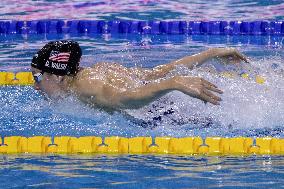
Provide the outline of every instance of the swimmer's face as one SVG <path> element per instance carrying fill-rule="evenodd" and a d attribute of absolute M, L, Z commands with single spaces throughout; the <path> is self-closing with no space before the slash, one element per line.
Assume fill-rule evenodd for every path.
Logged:
<path fill-rule="evenodd" d="M 31 70 L 35 81 L 34 84 L 34 89 L 39 90 L 50 97 L 55 96 L 60 93 L 62 92 L 62 88 L 60 85 L 62 78 L 61 76 L 57 76 L 53 74 L 45 73 L 44 73 L 40 70 L 32 67 L 32 69 Z"/>

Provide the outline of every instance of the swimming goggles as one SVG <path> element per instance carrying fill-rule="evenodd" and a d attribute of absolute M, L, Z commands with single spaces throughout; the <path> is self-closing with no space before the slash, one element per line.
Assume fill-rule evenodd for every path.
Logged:
<path fill-rule="evenodd" d="M 41 72 L 33 74 L 34 81 L 37 83 L 40 83 L 41 82 L 43 78 L 43 73 L 45 72 Z"/>

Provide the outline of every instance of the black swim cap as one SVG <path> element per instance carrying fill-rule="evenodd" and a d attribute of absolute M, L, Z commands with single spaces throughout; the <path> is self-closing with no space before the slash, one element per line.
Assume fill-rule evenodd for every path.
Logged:
<path fill-rule="evenodd" d="M 78 43 L 74 41 L 54 41 L 47 44 L 40 50 L 34 56 L 32 61 L 31 66 L 45 72 L 53 74 L 62 76 L 67 75 L 74 75 L 78 72 L 79 66 L 79 62 L 82 55 L 82 52 L 80 47 Z"/>

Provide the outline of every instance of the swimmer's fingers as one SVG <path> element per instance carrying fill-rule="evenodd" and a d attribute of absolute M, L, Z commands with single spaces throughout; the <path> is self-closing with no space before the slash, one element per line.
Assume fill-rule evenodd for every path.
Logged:
<path fill-rule="evenodd" d="M 243 54 L 238 51 L 237 49 L 233 48 L 227 48 L 219 50 L 221 51 L 219 55 L 219 56 L 216 57 L 221 58 L 221 61 L 222 59 L 224 63 L 228 63 L 234 61 L 232 62 L 239 63 L 239 60 L 243 61 L 247 63 L 249 63 L 249 61 L 247 57 Z"/>
<path fill-rule="evenodd" d="M 217 93 L 222 94 L 223 92 L 223 91 L 219 89 L 216 87 L 217 88 L 209 86 L 205 86 L 206 89 Z"/>
<path fill-rule="evenodd" d="M 210 82 L 202 78 L 201 79 L 201 80 L 204 85 L 212 87 L 217 88 L 217 86 Z"/>
<path fill-rule="evenodd" d="M 210 91 L 205 89 L 201 95 L 201 99 L 205 101 L 205 102 L 209 102 L 215 105 L 220 105 L 221 98 L 215 95 L 211 92 Z"/>
<path fill-rule="evenodd" d="M 202 100 L 207 101 L 205 102 L 209 102 L 215 105 L 219 105 L 221 100 L 221 98 L 217 96 L 212 92 L 215 92 L 221 94 L 223 93 L 223 91 L 217 88 L 217 86 L 211 83 L 210 82 L 203 79 L 202 78 L 202 83 L 204 87 L 204 89 L 202 91 L 201 96 Z"/>
<path fill-rule="evenodd" d="M 236 50 L 235 51 L 235 55 L 234 56 L 241 60 L 242 60 L 247 63 L 249 63 L 248 58 L 243 54 Z"/>
<path fill-rule="evenodd" d="M 215 85 L 203 79 L 203 84 L 206 89 L 216 92 L 220 94 L 224 93 L 223 92 L 222 90 L 218 89 L 219 88 Z"/>

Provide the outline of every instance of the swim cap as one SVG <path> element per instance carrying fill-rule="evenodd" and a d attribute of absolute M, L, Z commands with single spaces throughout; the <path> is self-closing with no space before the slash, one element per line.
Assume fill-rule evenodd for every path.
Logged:
<path fill-rule="evenodd" d="M 79 66 L 79 62 L 82 55 L 82 52 L 80 47 L 78 43 L 74 41 L 54 41 L 47 44 L 40 50 L 34 56 L 32 60 L 31 66 L 45 72 L 53 74 L 62 76 L 67 75 L 74 75 L 78 72 Z"/>

